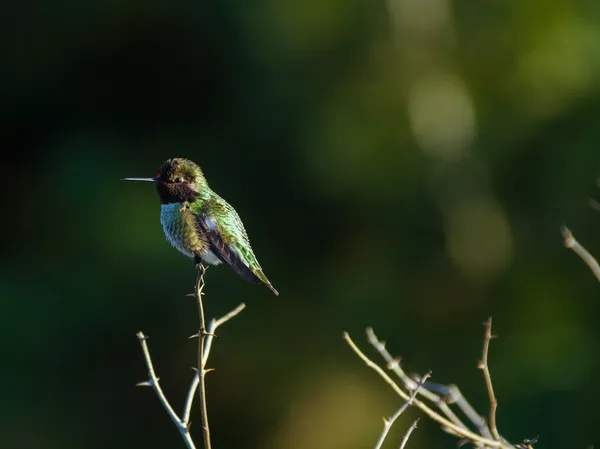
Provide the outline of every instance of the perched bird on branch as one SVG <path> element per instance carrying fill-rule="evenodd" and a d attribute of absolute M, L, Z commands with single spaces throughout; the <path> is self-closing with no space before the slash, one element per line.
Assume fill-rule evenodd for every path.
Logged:
<path fill-rule="evenodd" d="M 161 166 L 154 178 L 122 178 L 127 181 L 142 181 L 155 183 L 161 205 L 160 219 L 165 234 L 170 243 L 183 254 L 193 259 L 196 264 L 204 262 L 213 265 L 224 263 L 239 275 L 250 282 L 261 283 L 268 287 L 274 294 L 279 295 L 264 273 L 252 249 L 242 221 L 234 208 L 210 188 L 199 166 L 190 160 L 179 158 L 166 160 Z"/>

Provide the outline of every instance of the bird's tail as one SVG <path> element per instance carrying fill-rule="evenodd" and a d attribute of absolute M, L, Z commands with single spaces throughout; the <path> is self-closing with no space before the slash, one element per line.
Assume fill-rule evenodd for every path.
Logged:
<path fill-rule="evenodd" d="M 259 266 L 253 269 L 248 265 L 244 258 L 240 257 L 239 253 L 230 249 L 227 254 L 230 257 L 223 257 L 223 253 L 217 253 L 220 259 L 224 261 L 233 271 L 246 280 L 253 283 L 261 283 L 271 290 L 275 295 L 279 295 L 278 291 L 275 289 Z"/>
<path fill-rule="evenodd" d="M 278 292 L 273 286 L 268 279 L 262 270 L 262 269 L 259 268 L 252 273 L 256 279 L 257 280 L 253 282 L 260 283 L 262 283 L 268 288 L 277 296 L 279 296 Z"/>

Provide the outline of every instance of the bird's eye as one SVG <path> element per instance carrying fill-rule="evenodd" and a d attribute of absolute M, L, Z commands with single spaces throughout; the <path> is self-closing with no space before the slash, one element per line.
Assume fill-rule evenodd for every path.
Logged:
<path fill-rule="evenodd" d="M 174 180 L 175 183 L 180 183 L 184 180 L 180 177 L 176 177 Z"/>

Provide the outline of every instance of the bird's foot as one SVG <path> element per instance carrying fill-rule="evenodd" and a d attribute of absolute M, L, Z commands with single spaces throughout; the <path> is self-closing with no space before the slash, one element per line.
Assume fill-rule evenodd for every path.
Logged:
<path fill-rule="evenodd" d="M 189 339 L 190 339 L 209 336 L 216 337 L 218 336 L 216 334 L 207 332 L 204 328 L 201 328 L 198 333 L 196 333 L 190 336 Z"/>
<path fill-rule="evenodd" d="M 201 257 L 197 255 L 195 255 L 194 258 L 194 264 L 196 265 L 198 272 L 199 270 L 200 275 L 204 275 L 208 267 L 209 266 L 204 265 Z"/>

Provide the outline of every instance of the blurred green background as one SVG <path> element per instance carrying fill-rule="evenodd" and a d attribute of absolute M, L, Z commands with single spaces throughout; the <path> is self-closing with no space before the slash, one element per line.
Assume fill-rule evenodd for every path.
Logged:
<path fill-rule="evenodd" d="M 135 332 L 145 331 L 162 385 L 180 411 L 195 359 L 196 308 L 189 294 L 196 276 L 192 263 L 167 245 L 160 226 L 158 198 L 152 186 L 118 182 L 123 176 L 152 176 L 167 157 L 188 157 L 201 165 L 212 187 L 239 210 L 265 272 L 282 295 L 276 299 L 266 288 L 246 283 L 224 267 L 207 271 L 207 316 L 220 316 L 244 300 L 249 307 L 219 332 L 209 364 L 217 370 L 208 377 L 210 420 L 215 449 L 348 449 L 373 447 L 381 429 L 381 415 L 391 415 L 403 402 L 343 344 L 342 333 L 346 329 L 367 352 L 363 329 L 372 325 L 409 372 L 433 371 L 433 381 L 458 384 L 480 412 L 488 412 L 486 390 L 476 363 L 481 351 L 484 319 L 492 315 L 499 339 L 492 342 L 490 363 L 499 402 L 498 421 L 502 434 L 515 443 L 539 433 L 542 448 L 585 448 L 598 443 L 600 286 L 584 264 L 561 244 L 560 226 L 566 222 L 588 250 L 600 256 L 600 214 L 588 205 L 590 198 L 600 198 L 597 185 L 600 126 L 600 6 L 594 1 L 489 0 L 484 2 L 428 0 L 97 1 L 10 0 L 2 4 L 1 136 L 3 197 L 0 272 L 0 448 L 179 448 L 184 444 L 151 390 L 133 388 L 147 376 Z M 456 440 L 424 418 L 408 444 L 414 448 L 455 447 Z M 387 447 L 398 447 L 402 435 L 419 412 L 410 409 L 393 427 Z M 202 447 L 198 415 L 191 432 Z"/>

